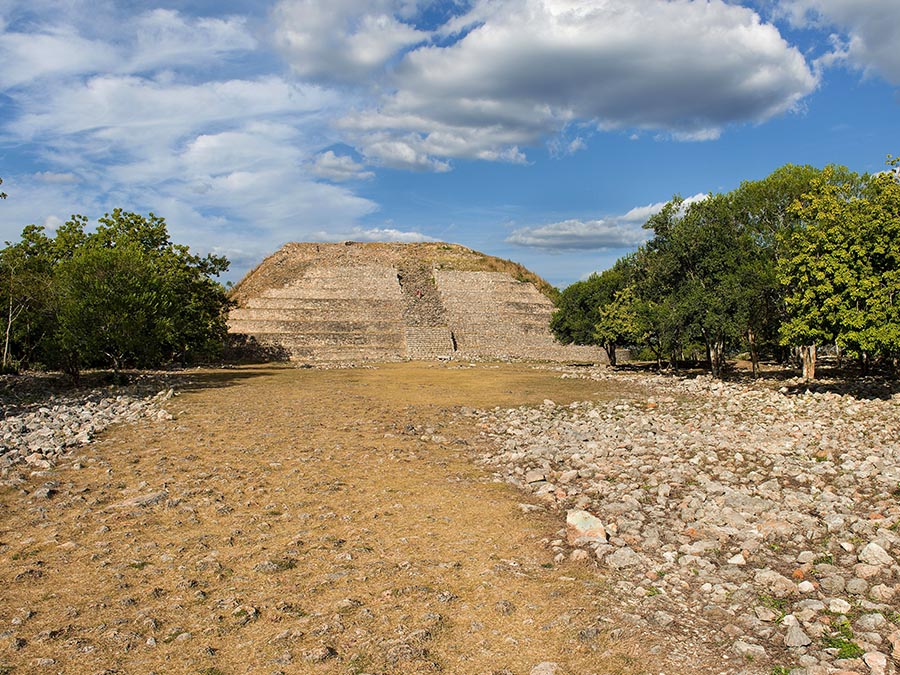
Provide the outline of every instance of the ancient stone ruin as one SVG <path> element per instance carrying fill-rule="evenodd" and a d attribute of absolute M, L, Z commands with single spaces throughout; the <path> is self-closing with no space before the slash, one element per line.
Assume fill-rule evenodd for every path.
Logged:
<path fill-rule="evenodd" d="M 400 244 L 347 242 L 340 244 L 289 243 L 265 260 L 236 286 L 231 295 L 237 306 L 230 312 L 229 331 L 292 359 L 342 360 L 379 360 L 475 358 L 530 358 L 543 360 L 600 362 L 599 349 L 560 345 L 548 331 L 553 305 L 547 295 L 551 286 L 524 267 L 456 245 L 437 243 Z"/>

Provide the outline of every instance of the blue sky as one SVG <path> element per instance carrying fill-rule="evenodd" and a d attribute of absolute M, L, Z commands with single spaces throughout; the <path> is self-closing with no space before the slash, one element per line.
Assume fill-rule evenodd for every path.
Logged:
<path fill-rule="evenodd" d="M 783 164 L 842 164 L 861 172 L 882 170 L 887 153 L 900 154 L 900 3 L 896 0 L 449 0 L 326 0 L 224 1 L 0 0 L 0 175 L 9 198 L 0 205 L 0 237 L 14 241 L 26 223 L 42 224 L 51 230 L 76 212 L 94 219 L 116 207 L 166 216 L 174 240 L 231 258 L 233 282 L 287 241 L 450 241 L 525 264 L 560 287 L 607 266 L 645 240 L 641 224 L 672 195 L 692 196 L 733 189 L 743 180 L 761 178 Z"/>

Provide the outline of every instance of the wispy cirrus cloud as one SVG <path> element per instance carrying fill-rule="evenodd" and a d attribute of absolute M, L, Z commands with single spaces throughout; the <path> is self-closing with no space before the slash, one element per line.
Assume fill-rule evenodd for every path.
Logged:
<path fill-rule="evenodd" d="M 337 140 L 328 122 L 346 111 L 350 97 L 320 85 L 292 80 L 270 73 L 224 78 L 229 62 L 259 45 L 242 17 L 191 18 L 174 11 L 157 9 L 138 14 L 107 38 L 71 18 L 70 23 L 54 23 L 49 11 L 43 21 L 29 20 L 0 26 L 0 53 L 19 62 L 21 67 L 0 72 L 0 88 L 16 108 L 1 130 L 7 143 L 29 144 L 46 169 L 26 175 L 3 175 L 16 194 L 4 214 L 17 228 L 32 220 L 51 228 L 76 211 L 95 217 L 116 206 L 166 214 L 172 232 L 191 245 L 228 253 L 237 260 L 261 255 L 316 228 L 346 226 L 376 211 L 377 205 L 346 188 L 321 182 L 309 163 L 321 147 Z M 11 239 L 17 232 L 3 232 Z"/>

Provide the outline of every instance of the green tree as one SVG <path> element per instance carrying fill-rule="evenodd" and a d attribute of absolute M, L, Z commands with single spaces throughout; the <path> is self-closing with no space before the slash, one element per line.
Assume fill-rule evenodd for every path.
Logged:
<path fill-rule="evenodd" d="M 229 304 L 222 286 L 213 278 L 229 267 L 224 257 L 193 255 L 188 247 L 170 242 L 165 220 L 152 214 L 147 217 L 117 209 L 101 218 L 95 232 L 87 233 L 88 218 L 76 215 L 57 230 L 54 237 L 48 237 L 42 227 L 27 226 L 19 241 L 0 251 L 0 291 L 6 316 L 5 360 L 15 351 L 21 361 L 62 368 L 76 377 L 80 368 L 92 366 L 153 366 L 172 361 L 186 361 L 212 357 L 221 350 L 226 332 L 225 312 Z"/>
<path fill-rule="evenodd" d="M 660 352 L 667 352 L 675 365 L 685 346 L 699 340 L 705 346 L 710 369 L 715 377 L 722 376 L 727 351 L 750 333 L 756 320 L 756 304 L 765 280 L 759 246 L 752 233 L 741 221 L 733 193 L 711 195 L 702 201 L 686 204 L 677 196 L 644 226 L 654 230 L 654 237 L 646 244 L 639 257 L 641 273 L 637 289 L 640 299 L 651 304 L 641 314 L 654 322 Z"/>
<path fill-rule="evenodd" d="M 780 278 L 787 291 L 786 303 L 788 319 L 782 327 L 782 340 L 787 344 L 804 344 L 804 378 L 815 378 L 816 354 L 815 345 L 832 341 L 860 357 L 865 366 L 871 356 L 896 353 L 900 348 L 900 253 L 896 242 L 900 241 L 900 188 L 895 174 L 888 172 L 842 183 L 829 168 L 814 182 L 811 190 L 791 208 L 804 225 L 783 238 L 788 253 L 780 267 Z"/>
<path fill-rule="evenodd" d="M 607 354 L 610 365 L 615 366 L 617 362 L 616 351 L 617 346 L 627 343 L 632 343 L 640 336 L 640 327 L 638 313 L 638 300 L 632 287 L 627 286 L 616 292 L 612 301 L 599 307 L 597 322 L 594 327 L 594 341 L 603 347 Z"/>
<path fill-rule="evenodd" d="M 58 328 L 60 365 L 75 375 L 83 365 L 111 365 L 116 371 L 124 365 L 147 366 L 159 363 L 162 356 L 161 323 L 163 319 L 161 285 L 147 253 L 134 243 L 125 243 L 114 247 L 84 246 L 73 257 L 59 265 L 56 276 L 59 297 Z"/>
<path fill-rule="evenodd" d="M 47 237 L 43 227 L 29 225 L 24 228 L 19 241 L 14 244 L 6 243 L 6 247 L 0 252 L 0 294 L 5 310 L 3 369 L 10 369 L 13 358 L 26 364 L 34 360 L 47 343 L 48 338 L 54 331 L 55 291 L 52 281 L 54 267 L 59 259 L 55 240 Z M 71 222 L 59 228 L 63 232 L 70 232 Z"/>
<path fill-rule="evenodd" d="M 164 219 L 151 213 L 147 217 L 117 209 L 101 218 L 94 239 L 100 246 L 111 247 L 131 243 L 136 245 L 149 256 L 161 285 L 159 316 L 162 323 L 160 338 L 165 358 L 183 361 L 216 355 L 221 349 L 227 329 L 225 319 L 228 302 L 222 286 L 213 279 L 228 269 L 229 262 L 225 257 L 212 255 L 200 256 L 191 253 L 187 246 L 171 243 Z"/>
<path fill-rule="evenodd" d="M 599 345 L 604 349 L 612 366 L 616 364 L 616 345 L 626 334 L 616 334 L 611 317 L 605 320 L 606 329 L 598 332 L 597 327 L 603 318 L 601 312 L 602 308 L 614 302 L 617 293 L 625 289 L 630 281 L 630 259 L 626 257 L 620 260 L 611 268 L 599 274 L 593 274 L 587 279 L 574 283 L 562 291 L 557 301 L 557 309 L 551 318 L 550 327 L 555 336 L 564 344 Z"/>

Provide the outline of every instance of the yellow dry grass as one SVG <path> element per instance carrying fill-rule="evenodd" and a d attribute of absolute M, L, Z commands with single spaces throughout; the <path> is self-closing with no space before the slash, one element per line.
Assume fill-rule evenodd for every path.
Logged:
<path fill-rule="evenodd" d="M 269 366 L 198 372 L 193 386 L 170 403 L 176 420 L 118 426 L 32 484 L 57 480 L 59 492 L 49 500 L 7 488 L 0 496 L 0 665 L 15 673 L 380 673 L 525 674 L 540 661 L 557 661 L 568 675 L 654 672 L 648 641 L 613 632 L 603 574 L 591 564 L 557 563 L 541 540 L 554 537 L 564 517 L 557 513 L 522 513 L 517 504 L 528 498 L 472 461 L 483 441 L 472 420 L 449 415 L 458 406 L 491 407 L 631 396 L 596 382 L 557 378 L 557 374 L 523 365 L 407 363 L 352 370 L 324 370 Z M 121 506 L 122 500 L 165 490 L 166 498 L 145 506 Z"/>

